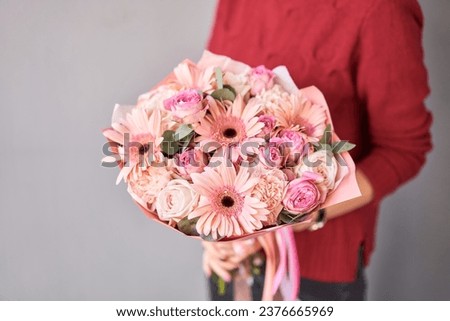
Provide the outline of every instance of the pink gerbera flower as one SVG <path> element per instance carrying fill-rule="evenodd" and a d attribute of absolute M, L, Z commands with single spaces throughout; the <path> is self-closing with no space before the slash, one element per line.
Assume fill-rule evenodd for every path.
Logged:
<path fill-rule="evenodd" d="M 243 235 L 243 234 L 250 233 L 263 227 L 263 221 L 266 221 L 269 214 L 266 203 L 255 197 L 250 196 L 253 190 L 258 181 L 258 177 L 250 177 L 247 168 L 241 167 L 238 174 L 233 166 L 226 166 L 224 163 L 215 169 L 207 167 L 203 173 L 195 173 L 191 174 L 193 182 L 193 188 L 201 195 L 198 207 L 189 214 L 189 219 L 199 217 L 196 227 L 197 231 L 202 235 L 207 236 L 211 235 L 213 239 Z"/>
<path fill-rule="evenodd" d="M 277 121 L 277 125 L 284 129 L 296 130 L 304 132 L 305 134 L 309 136 L 311 141 L 317 141 L 323 135 L 326 125 L 327 116 L 325 107 L 320 105 L 315 104 L 303 97 L 298 95 L 292 94 L 288 100 L 280 100 L 278 108 L 274 108 L 274 114 Z"/>
<path fill-rule="evenodd" d="M 141 170 L 145 169 L 150 165 L 152 161 L 160 161 L 162 158 L 160 147 L 162 140 L 161 116 L 158 110 L 153 111 L 149 116 L 144 109 L 134 108 L 121 121 L 112 123 L 112 128 L 104 131 L 104 135 L 112 141 L 119 144 L 118 150 L 123 166 L 116 181 L 117 185 L 123 178 L 126 182 L 130 174 L 138 176 Z"/>
<path fill-rule="evenodd" d="M 241 146 L 247 153 L 253 148 L 256 154 L 259 146 L 265 140 L 257 136 L 265 125 L 260 121 L 257 115 L 260 111 L 261 105 L 252 99 L 247 105 L 239 94 L 232 104 L 227 107 L 225 104 L 230 104 L 230 102 L 221 103 L 210 97 L 206 98 L 209 100 L 209 110 L 210 114 L 204 117 L 195 129 L 196 133 L 200 135 L 196 138 L 196 142 L 199 142 L 201 147 L 207 149 L 206 152 L 217 151 L 216 155 L 225 155 L 225 153 L 230 151 L 230 147 L 235 149 L 232 160 L 236 162 L 237 156 L 242 156 Z"/>

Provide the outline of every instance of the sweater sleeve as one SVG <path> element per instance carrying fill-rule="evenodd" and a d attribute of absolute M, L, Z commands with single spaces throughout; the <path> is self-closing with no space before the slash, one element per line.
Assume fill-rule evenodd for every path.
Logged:
<path fill-rule="evenodd" d="M 383 197 L 392 192 L 403 183 L 415 176 L 425 162 L 426 153 L 431 150 L 431 141 L 430 128 L 432 119 L 423 102 L 429 93 L 427 74 L 423 60 L 422 37 L 423 18 L 421 10 L 416 0 L 379 0 L 369 11 L 361 27 L 358 49 L 358 57 L 356 77 L 358 94 L 368 116 L 369 154 L 357 165 L 370 181 L 374 191 L 374 201 L 379 202 Z"/>

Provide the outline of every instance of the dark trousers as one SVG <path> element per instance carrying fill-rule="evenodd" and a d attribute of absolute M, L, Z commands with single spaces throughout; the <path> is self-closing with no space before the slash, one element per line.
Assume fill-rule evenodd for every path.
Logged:
<path fill-rule="evenodd" d="M 367 287 L 362 257 L 362 249 L 361 247 L 359 254 L 357 273 L 355 281 L 346 283 L 338 283 L 320 282 L 308 279 L 301 278 L 300 296 L 299 296 L 302 301 L 361 301 L 366 300 L 366 287 Z"/>
<path fill-rule="evenodd" d="M 301 278 L 299 298 L 303 301 L 359 301 L 366 300 L 366 284 L 365 273 L 362 261 L 362 248 L 358 254 L 359 258 L 358 263 L 356 279 L 352 282 L 336 283 L 323 282 L 302 278 Z M 210 299 L 214 301 L 232 301 L 234 297 L 233 283 L 226 283 L 226 286 L 219 291 L 216 279 L 210 278 L 209 281 Z M 251 289 L 253 300 L 261 300 L 264 282 L 264 268 L 261 274 L 253 277 L 253 282 Z"/>

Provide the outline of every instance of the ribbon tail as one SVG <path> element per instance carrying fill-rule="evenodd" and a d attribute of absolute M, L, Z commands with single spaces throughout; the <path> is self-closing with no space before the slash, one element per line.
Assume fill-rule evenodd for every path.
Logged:
<path fill-rule="evenodd" d="M 288 272 L 290 281 L 289 283 L 291 286 L 291 290 L 287 297 L 288 300 L 296 300 L 298 296 L 300 289 L 300 265 L 298 259 L 298 255 L 295 240 L 293 229 L 290 227 L 281 230 L 284 235 L 287 242 Z"/>
<path fill-rule="evenodd" d="M 265 253 L 266 257 L 266 267 L 262 300 L 265 301 L 273 301 L 273 292 L 272 290 L 274 277 L 276 272 L 277 256 L 275 245 L 275 239 L 271 232 L 267 234 L 259 237 L 258 236 L 258 241 L 259 241 Z"/>
<path fill-rule="evenodd" d="M 272 295 L 275 295 L 287 273 L 287 266 L 286 262 L 287 258 L 287 250 L 286 246 L 287 246 L 285 238 L 282 230 L 276 231 L 275 233 L 276 242 L 278 246 L 279 254 L 280 258 L 277 270 L 273 280 Z"/>
<path fill-rule="evenodd" d="M 262 300 L 273 300 L 279 289 L 284 300 L 296 300 L 300 287 L 300 270 L 295 240 L 294 233 L 291 227 L 287 227 L 273 233 L 269 233 L 257 238 L 266 254 L 266 266 L 265 279 Z"/>

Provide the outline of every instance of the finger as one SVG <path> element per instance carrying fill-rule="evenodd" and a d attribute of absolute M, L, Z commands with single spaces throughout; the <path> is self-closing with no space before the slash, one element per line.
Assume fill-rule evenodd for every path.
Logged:
<path fill-rule="evenodd" d="M 227 258 L 227 262 L 228 261 L 235 263 L 239 263 L 246 259 L 250 256 L 258 252 L 261 248 L 260 244 L 258 243 L 259 244 L 254 243 L 256 244 L 246 246 Z"/>
<path fill-rule="evenodd" d="M 233 244 L 237 242 L 238 241 L 231 241 L 227 242 L 217 242 L 216 241 L 215 246 L 221 249 L 228 249 L 233 247 Z"/>
<path fill-rule="evenodd" d="M 225 258 L 228 256 L 232 255 L 234 253 L 234 249 L 231 243 L 232 242 L 226 242 L 222 243 L 221 242 L 214 244 L 214 246 L 213 246 L 219 254 L 220 257 Z"/>
<path fill-rule="evenodd" d="M 228 270 L 225 269 L 216 262 L 218 261 L 210 261 L 209 264 L 211 268 L 218 276 L 224 280 L 224 281 L 229 282 L 231 281 L 231 275 Z"/>
<path fill-rule="evenodd" d="M 205 256 L 204 254 L 203 259 L 202 265 L 204 273 L 209 277 L 211 276 L 212 272 L 210 267 L 208 263 L 207 256 Z"/>
<path fill-rule="evenodd" d="M 214 263 L 221 267 L 221 268 L 225 269 L 229 271 L 233 270 L 237 268 L 239 264 L 239 262 L 231 261 L 227 259 L 228 260 L 214 260 Z"/>
<path fill-rule="evenodd" d="M 216 257 L 209 256 L 207 252 L 205 256 L 205 261 L 209 268 L 213 270 L 216 274 L 220 275 L 224 280 L 230 280 L 231 278 L 230 271 L 234 270 L 235 269 L 239 266 L 239 262 L 233 262 L 226 260 L 221 260 Z"/>
<path fill-rule="evenodd" d="M 212 256 L 224 259 L 226 258 L 226 254 L 225 256 L 220 250 L 215 243 L 209 242 L 203 242 L 204 251 L 207 252 L 208 252 L 209 256 Z"/>

